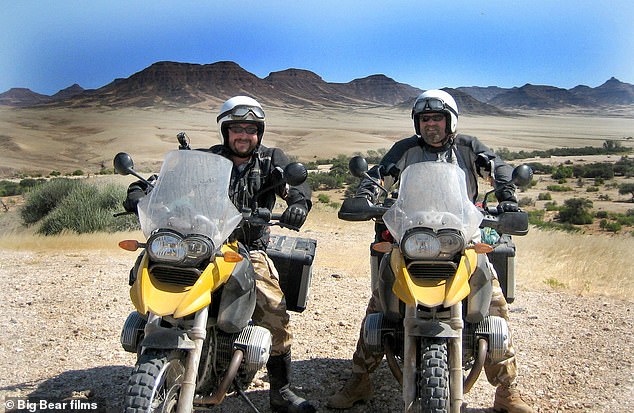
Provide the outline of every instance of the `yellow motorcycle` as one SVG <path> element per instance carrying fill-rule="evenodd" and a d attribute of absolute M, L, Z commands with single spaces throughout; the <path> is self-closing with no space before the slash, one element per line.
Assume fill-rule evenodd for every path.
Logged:
<path fill-rule="evenodd" d="M 508 325 L 503 318 L 488 315 L 492 291 L 488 272 L 481 270 L 487 265 L 485 254 L 494 254 L 495 246 L 481 242 L 481 227 L 491 228 L 506 236 L 527 234 L 528 218 L 525 212 L 500 212 L 494 207 L 477 207 L 468 199 L 464 173 L 457 165 L 441 162 L 419 162 L 402 170 L 397 197 L 388 197 L 381 205 L 373 205 L 365 198 L 350 198 L 345 200 L 339 212 L 339 219 L 351 221 L 376 220 L 388 228 L 382 235 L 384 240 L 372 244 L 375 255 L 383 257 L 376 261 L 374 288 L 378 289 L 381 312 L 367 315 L 363 330 L 365 344 L 371 351 L 386 355 L 389 368 L 402 387 L 405 412 L 460 412 L 464 395 L 476 381 L 487 357 L 499 361 L 504 360 L 509 336 Z M 367 175 L 367 163 L 362 157 L 354 157 L 350 163 L 351 172 L 356 176 L 370 179 L 387 193 L 380 183 Z M 533 173 L 526 165 L 514 169 L 514 183 L 521 185 L 529 183 Z"/>
<path fill-rule="evenodd" d="M 128 382 L 123 410 L 128 413 L 153 412 L 189 413 L 195 408 L 209 408 L 222 402 L 228 392 L 234 391 L 241 395 L 254 411 L 259 411 L 242 391 L 250 384 L 259 369 L 266 365 L 271 347 L 271 333 L 266 329 L 252 324 L 251 319 L 256 303 L 255 274 L 246 249 L 230 237 L 233 232 L 241 224 L 270 225 L 271 213 L 264 209 L 238 211 L 231 201 L 228 194 L 232 165 L 226 158 L 206 152 L 193 150 L 176 150 L 167 153 L 157 179 L 153 183 L 145 180 L 134 171 L 131 157 L 125 153 L 118 153 L 114 160 L 115 171 L 124 175 L 132 174 L 145 182 L 151 190 L 138 204 L 139 223 L 147 241 L 123 240 L 119 245 L 129 251 L 143 250 L 130 274 L 130 296 L 135 309 L 127 318 L 121 334 L 121 343 L 125 350 L 138 354 L 138 360 Z M 292 163 L 282 172 L 279 184 L 299 185 L 306 179 L 306 171 L 302 164 Z"/>

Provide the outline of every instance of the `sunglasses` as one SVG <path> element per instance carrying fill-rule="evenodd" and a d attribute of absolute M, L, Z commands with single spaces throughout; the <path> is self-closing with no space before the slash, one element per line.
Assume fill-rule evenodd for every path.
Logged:
<path fill-rule="evenodd" d="M 423 123 L 429 122 L 430 121 L 439 122 L 445 119 L 445 116 L 441 114 L 437 114 L 433 115 L 424 115 L 419 118 Z"/>
<path fill-rule="evenodd" d="M 217 121 L 218 121 L 225 116 L 229 115 L 232 120 L 241 120 L 246 118 L 250 113 L 257 119 L 264 120 L 265 116 L 264 111 L 260 107 L 254 106 L 238 105 L 228 111 L 222 113 L 217 117 Z"/>
<path fill-rule="evenodd" d="M 230 126 L 229 129 L 232 133 L 236 134 L 240 134 L 244 132 L 251 135 L 255 134 L 258 132 L 258 128 L 254 126 L 249 126 L 245 127 L 239 126 L 235 125 L 237 126 Z"/>

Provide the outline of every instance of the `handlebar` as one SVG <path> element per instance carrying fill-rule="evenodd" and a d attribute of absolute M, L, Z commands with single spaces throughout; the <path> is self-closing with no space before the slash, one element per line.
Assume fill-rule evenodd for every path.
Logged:
<path fill-rule="evenodd" d="M 495 229 L 499 234 L 520 235 L 526 235 L 528 232 L 528 215 L 525 211 L 511 212 L 504 212 L 500 211 L 495 207 L 486 207 L 485 209 L 479 208 L 484 217 L 479 227 L 489 227 Z M 347 221 L 367 221 L 373 219 L 380 219 L 389 208 L 386 206 L 372 204 L 367 198 L 361 197 L 345 199 L 338 213 L 338 218 Z"/>
<path fill-rule="evenodd" d="M 488 207 L 485 209 L 480 209 L 484 217 L 479 227 L 489 227 L 501 234 L 515 235 L 522 236 L 528 234 L 528 215 L 525 211 L 509 212 L 502 212 L 494 207 Z"/>
<path fill-rule="evenodd" d="M 258 208 L 254 211 L 247 209 L 243 211 L 243 222 L 248 223 L 253 225 L 270 226 L 278 226 L 296 231 L 300 231 L 300 228 L 286 224 L 281 221 L 282 217 L 282 213 L 273 213 L 266 208 Z M 277 222 L 270 222 L 275 221 Z"/>
<path fill-rule="evenodd" d="M 367 221 L 373 219 L 378 219 L 382 217 L 385 212 L 389 209 L 388 207 L 372 204 L 366 197 L 356 197 L 354 198 L 349 198 L 345 199 L 338 213 L 338 218 L 347 221 Z"/>

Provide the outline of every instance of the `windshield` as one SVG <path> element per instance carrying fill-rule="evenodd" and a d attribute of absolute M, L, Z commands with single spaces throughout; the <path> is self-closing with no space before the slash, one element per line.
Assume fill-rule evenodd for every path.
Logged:
<path fill-rule="evenodd" d="M 141 228 L 146 238 L 158 228 L 166 228 L 174 230 L 184 235 L 193 234 L 201 234 L 211 238 L 215 246 L 219 247 L 238 225 L 242 217 L 229 198 L 228 193 L 232 164 L 229 160 L 218 155 L 194 150 L 175 150 L 167 153 L 154 189 L 139 202 L 138 209 Z"/>
<path fill-rule="evenodd" d="M 415 227 L 426 227 L 437 231 L 441 229 L 455 229 L 461 231 L 468 241 L 478 234 L 479 225 L 483 216 L 468 198 L 467 194 L 465 174 L 457 165 L 444 162 L 419 162 L 409 166 L 401 173 L 398 200 L 383 216 L 384 222 L 396 240 L 401 241 L 406 231 Z"/>

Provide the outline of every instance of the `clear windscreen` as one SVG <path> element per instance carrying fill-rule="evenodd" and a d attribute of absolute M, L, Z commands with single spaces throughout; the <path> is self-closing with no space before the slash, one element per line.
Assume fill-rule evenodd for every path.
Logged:
<path fill-rule="evenodd" d="M 213 241 L 215 246 L 220 246 L 239 224 L 242 217 L 231 201 L 228 194 L 232 165 L 228 159 L 211 153 L 191 150 L 177 150 L 167 153 L 154 189 L 138 203 L 139 219 L 143 233 L 147 238 L 155 230 L 161 228 L 172 229 L 184 235 L 199 234 L 209 237 Z"/>
<path fill-rule="evenodd" d="M 437 231 L 441 229 L 453 229 L 461 231 L 468 241 L 479 233 L 479 226 L 483 216 L 468 198 L 464 172 L 456 165 L 444 162 L 420 162 L 408 166 L 402 173 L 400 179 L 399 193 L 397 201 L 383 216 L 384 222 L 394 237 L 400 241 L 405 233 L 410 229 L 417 227 L 425 227 Z"/>

